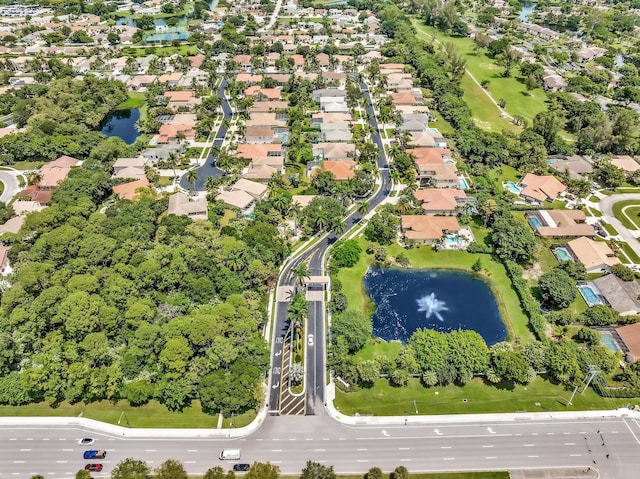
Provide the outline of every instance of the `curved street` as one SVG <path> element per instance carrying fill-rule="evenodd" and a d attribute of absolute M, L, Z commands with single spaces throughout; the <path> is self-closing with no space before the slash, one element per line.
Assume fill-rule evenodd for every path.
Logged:
<path fill-rule="evenodd" d="M 5 203 L 9 203 L 14 196 L 21 190 L 18 179 L 17 177 L 22 175 L 22 173 L 16 170 L 0 170 L 0 182 L 2 182 L 4 186 L 4 190 L 0 196 L 0 201 Z"/>
<path fill-rule="evenodd" d="M 602 197 L 599 203 L 593 204 L 600 209 L 606 222 L 612 225 L 618 233 L 629 245 L 638 256 L 640 256 L 640 243 L 634 236 L 615 216 L 613 212 L 613 204 L 623 201 L 634 200 L 640 204 L 640 194 L 615 194 L 617 195 L 606 196 Z"/>

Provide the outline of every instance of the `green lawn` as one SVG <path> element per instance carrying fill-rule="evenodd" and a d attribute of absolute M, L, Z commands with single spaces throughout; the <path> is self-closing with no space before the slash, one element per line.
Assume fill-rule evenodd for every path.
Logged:
<path fill-rule="evenodd" d="M 169 186 L 172 184 L 172 178 L 170 177 L 160 177 L 158 181 L 158 186 L 162 187 Z"/>
<path fill-rule="evenodd" d="M 24 171 L 38 169 L 45 163 L 41 162 L 40 162 L 18 161 L 20 162 L 17 162 L 12 165 L 15 169 Z"/>
<path fill-rule="evenodd" d="M 451 43 L 457 46 L 459 52 L 466 60 L 468 69 L 478 82 L 489 80 L 488 90 L 496 101 L 503 99 L 507 102 L 505 109 L 512 116 L 518 115 L 524 117 L 531 124 L 536 114 L 546 109 L 547 95 L 541 87 L 528 91 L 523 83 L 514 78 L 518 73 L 517 69 L 513 69 L 511 78 L 503 78 L 504 68 L 488 57 L 484 53 L 476 54 L 474 50 L 474 41 L 467 37 L 453 37 L 445 34 L 432 27 L 428 27 L 419 20 L 414 18 L 412 22 L 418 31 L 418 37 L 422 39 L 430 39 L 434 37 L 442 43 Z M 469 85 L 463 81 L 462 87 L 465 92 L 465 98 L 476 115 L 476 109 L 481 103 L 473 105 L 474 101 L 468 101 L 473 97 L 480 101 L 480 96 L 487 97 L 480 87 L 476 86 L 473 90 L 467 88 Z M 499 131 L 503 129 L 499 122 L 488 125 L 478 124 L 483 127 L 489 126 L 494 129 Z M 501 119 L 503 123 L 510 125 L 510 129 L 516 129 L 509 120 Z M 498 109 L 490 102 L 491 108 L 499 113 Z M 483 120 L 482 116 L 478 116 L 479 120 Z"/>
<path fill-rule="evenodd" d="M 613 206 L 613 212 L 616 218 L 621 221 L 623 225 L 629 229 L 634 230 L 640 229 L 640 202 L 637 200 L 629 200 L 627 201 L 622 201 L 616 202 Z"/>
<path fill-rule="evenodd" d="M 463 472 L 441 473 L 411 473 L 410 475 L 411 479 L 509 479 L 509 472 L 503 471 L 488 472 Z M 338 475 L 337 479 L 363 479 L 364 475 Z M 298 478 L 299 474 L 295 476 L 280 476 L 284 478 Z"/>
<path fill-rule="evenodd" d="M 120 110 L 138 108 L 145 104 L 145 94 L 138 92 L 129 92 L 129 98 L 117 106 L 115 110 Z"/>
<path fill-rule="evenodd" d="M 629 259 L 631 263 L 638 264 L 640 264 L 640 258 L 635 252 L 628 244 L 629 243 L 623 242 L 622 241 L 618 243 L 618 245 L 623 251 Z M 625 262 L 624 257 L 620 257 L 621 261 Z"/>
<path fill-rule="evenodd" d="M 493 260 L 490 255 L 471 254 L 464 251 L 445 250 L 436 252 L 430 247 L 423 246 L 410 249 L 405 249 L 395 244 L 386 247 L 389 257 L 394 257 L 400 254 L 405 254 L 409 259 L 411 266 L 417 268 L 431 268 L 456 269 L 471 272 L 471 267 L 479 257 L 485 269 L 483 276 L 488 282 L 498 301 L 500 312 L 505 322 L 511 341 L 517 336 L 523 344 L 534 340 L 527 326 L 528 319 L 522 311 L 519 299 L 512 287 L 503 265 Z M 367 314 L 372 314 L 375 309 L 373 302 L 366 294 L 363 282 L 364 273 L 374 261 L 372 256 L 363 253 L 358 263 L 352 268 L 342 268 L 337 276 L 342 282 L 344 294 L 347 296 L 349 307 L 363 311 Z M 366 248 L 367 241 L 359 239 L 363 252 Z"/>
<path fill-rule="evenodd" d="M 401 351 L 403 346 L 401 342 L 397 341 L 388 342 L 375 338 L 377 339 L 371 341 L 361 350 L 354 355 L 355 363 L 365 360 L 373 359 L 379 356 L 384 356 L 393 360 L 396 358 Z"/>
<path fill-rule="evenodd" d="M 527 386 L 506 384 L 488 385 L 480 378 L 476 378 L 464 386 L 451 386 L 425 388 L 418 379 L 411 379 L 406 387 L 393 387 L 384 379 L 378 380 L 372 388 L 363 388 L 355 392 L 345 393 L 337 390 L 334 404 L 343 414 L 402 415 L 415 415 L 414 400 L 420 414 L 430 415 L 447 414 L 517 412 L 611 409 L 637 403 L 628 399 L 606 399 L 599 396 L 591 389 L 587 389 L 584 394 L 578 394 L 574 397 L 572 406 L 566 406 L 571 393 L 562 386 L 553 384 L 539 377 Z"/>
<path fill-rule="evenodd" d="M 611 225 L 603 222 L 602 224 L 603 228 L 607 231 L 608 234 L 614 236 L 618 235 L 618 233 L 615 228 Z"/>

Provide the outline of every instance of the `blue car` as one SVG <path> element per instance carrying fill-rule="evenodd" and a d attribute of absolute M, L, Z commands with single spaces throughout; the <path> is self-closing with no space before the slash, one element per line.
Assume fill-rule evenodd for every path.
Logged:
<path fill-rule="evenodd" d="M 106 457 L 106 451 L 102 450 L 86 450 L 83 455 L 84 459 L 102 459 Z"/>

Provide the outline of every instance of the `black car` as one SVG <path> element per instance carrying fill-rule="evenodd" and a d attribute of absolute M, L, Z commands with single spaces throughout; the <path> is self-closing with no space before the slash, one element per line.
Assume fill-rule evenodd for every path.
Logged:
<path fill-rule="evenodd" d="M 244 472 L 248 471 L 250 467 L 250 464 L 234 464 L 233 469 L 233 471 L 237 471 Z"/>

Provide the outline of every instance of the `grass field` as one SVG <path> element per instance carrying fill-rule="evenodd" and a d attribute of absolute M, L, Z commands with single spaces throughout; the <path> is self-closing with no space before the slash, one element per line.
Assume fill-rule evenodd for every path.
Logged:
<path fill-rule="evenodd" d="M 623 225 L 629 229 L 634 230 L 640 229 L 640 202 L 637 200 L 630 200 L 626 201 L 619 201 L 613 205 L 613 212 L 616 218 L 621 221 Z"/>
<path fill-rule="evenodd" d="M 138 92 L 129 92 L 129 98 L 125 101 L 117 106 L 116 110 L 139 108 L 145 104 L 145 94 Z"/>
<path fill-rule="evenodd" d="M 412 267 L 419 268 L 439 268 L 464 270 L 470 272 L 472 264 L 480 257 L 485 270 L 483 275 L 490 285 L 498 301 L 500 312 L 509 332 L 509 340 L 519 337 L 522 344 L 534 340 L 527 326 L 528 319 L 522 311 L 519 299 L 512 287 L 503 265 L 493 260 L 490 255 L 471 254 L 464 251 L 445 250 L 436 252 L 429 247 L 423 246 L 407 250 L 396 244 L 386 247 L 389 257 L 394 257 L 402 253 L 408 257 Z M 372 256 L 363 253 L 358 263 L 352 268 L 344 268 L 337 274 L 343 285 L 343 292 L 347 296 L 349 307 L 363 311 L 368 314 L 372 314 L 376 308 L 366 293 L 363 282 L 363 278 L 365 273 L 374 260 Z M 366 248 L 367 241 L 360 239 L 363 252 Z"/>
<path fill-rule="evenodd" d="M 464 472 L 442 473 L 411 473 L 410 475 L 411 479 L 509 479 L 510 475 L 507 471 L 500 471 L 490 472 L 484 471 L 482 472 Z M 365 475 L 338 475 L 337 479 L 363 479 Z M 291 478 L 291 479 L 300 477 L 297 475 L 295 476 L 280 476 L 284 479 Z"/>
<path fill-rule="evenodd" d="M 610 224 L 606 223 L 603 222 L 602 224 L 603 228 L 607 231 L 608 234 L 614 236 L 618 235 L 618 233 L 616 229 Z"/>
<path fill-rule="evenodd" d="M 43 162 L 39 162 L 19 161 L 21 162 L 17 162 L 12 165 L 14 169 L 25 171 L 36 169 L 41 167 L 44 163 Z"/>
<path fill-rule="evenodd" d="M 628 244 L 628 243 L 620 241 L 618 245 L 629 259 L 630 263 L 639 264 L 640 264 L 640 258 L 635 252 Z M 624 263 L 624 257 L 621 256 L 620 258 Z"/>
<path fill-rule="evenodd" d="M 406 387 L 393 387 L 384 379 L 378 380 L 371 389 L 364 388 L 355 392 L 345 393 L 337 390 L 334 404 L 343 414 L 352 415 L 356 413 L 380 416 L 385 415 L 415 415 L 414 401 L 420 415 L 514 412 L 527 412 L 610 409 L 637 403 L 628 399 L 605 399 L 599 396 L 591 389 L 587 389 L 584 394 L 577 394 L 574 398 L 571 406 L 566 406 L 571 393 L 560 385 L 555 385 L 539 377 L 526 386 L 506 384 L 488 385 L 480 378 L 476 378 L 464 386 L 441 386 L 425 388 L 418 379 L 411 379 Z"/>
<path fill-rule="evenodd" d="M 512 116 L 518 115 L 526 119 L 530 124 L 537 113 L 546 110 L 547 95 L 541 87 L 528 91 L 523 83 L 512 77 L 518 74 L 517 68 L 513 70 L 511 79 L 502 77 L 504 68 L 488 57 L 484 53 L 476 54 L 474 50 L 474 43 L 472 39 L 465 37 L 451 37 L 431 27 L 425 26 L 418 18 L 411 21 L 418 31 L 418 38 L 427 40 L 435 37 L 441 43 L 451 43 L 457 46 L 459 53 L 467 60 L 467 69 L 475 78 L 478 82 L 489 81 L 487 88 L 496 102 L 503 98 L 506 102 L 505 110 Z M 507 124 L 506 129 L 516 129 L 507 119 L 500 119 L 498 109 L 487 97 L 480 87 L 471 88 L 469 84 L 472 80 L 468 77 L 468 82 L 463 79 L 462 86 L 465 92 L 465 97 L 478 121 L 478 125 L 484 128 L 500 131 L 504 128 L 503 124 Z M 495 111 L 499 121 L 491 121 L 488 126 L 482 122 L 495 118 L 490 110 Z M 488 104 L 481 97 L 487 98 Z"/>

